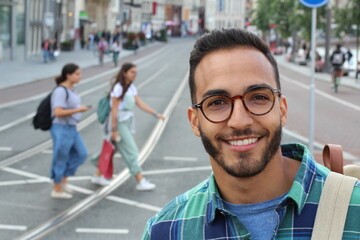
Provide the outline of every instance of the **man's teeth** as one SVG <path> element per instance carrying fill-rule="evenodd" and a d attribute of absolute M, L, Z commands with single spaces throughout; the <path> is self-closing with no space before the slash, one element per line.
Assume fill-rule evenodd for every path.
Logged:
<path fill-rule="evenodd" d="M 230 146 L 231 145 L 238 146 L 241 146 L 250 144 L 254 143 L 259 139 L 257 138 L 250 138 L 248 139 L 243 140 L 229 141 Z"/>

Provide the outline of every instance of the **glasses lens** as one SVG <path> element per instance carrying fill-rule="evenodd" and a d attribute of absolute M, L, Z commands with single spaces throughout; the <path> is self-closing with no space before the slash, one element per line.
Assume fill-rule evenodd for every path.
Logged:
<path fill-rule="evenodd" d="M 272 108 L 274 103 L 275 97 L 271 89 L 264 87 L 260 87 L 262 88 L 256 88 L 249 91 L 245 93 L 244 98 L 244 102 L 249 111 L 254 114 L 258 115 L 262 115 L 268 113 Z"/>
<path fill-rule="evenodd" d="M 202 105 L 202 109 L 204 114 L 210 121 L 217 122 L 223 121 L 227 119 L 231 112 L 232 103 L 229 97 L 219 95 L 221 96 L 212 96 L 205 99 Z"/>

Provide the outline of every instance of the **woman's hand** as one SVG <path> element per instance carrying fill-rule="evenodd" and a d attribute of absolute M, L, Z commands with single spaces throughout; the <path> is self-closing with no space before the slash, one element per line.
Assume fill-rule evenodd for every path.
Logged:
<path fill-rule="evenodd" d="M 81 106 L 78 108 L 79 112 L 83 112 L 87 111 L 91 109 L 91 106 Z"/>
<path fill-rule="evenodd" d="M 163 115 L 163 114 L 156 113 L 156 117 L 159 119 L 164 120 L 165 118 Z"/>
<path fill-rule="evenodd" d="M 118 131 L 112 131 L 111 138 L 111 139 L 113 142 L 117 142 L 117 140 L 119 137 L 120 136 Z"/>

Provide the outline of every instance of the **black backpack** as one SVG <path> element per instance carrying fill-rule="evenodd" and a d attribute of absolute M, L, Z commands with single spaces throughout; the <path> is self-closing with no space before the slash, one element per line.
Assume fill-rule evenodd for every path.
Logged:
<path fill-rule="evenodd" d="M 53 92 L 56 88 L 54 88 L 52 92 L 47 95 L 40 103 L 38 107 L 35 115 L 32 122 L 35 129 L 48 130 L 51 128 L 53 118 L 51 115 L 51 96 Z M 59 87 L 63 87 L 65 89 L 66 93 L 66 100 L 67 102 L 69 96 L 68 91 L 65 87 L 60 85 Z"/>

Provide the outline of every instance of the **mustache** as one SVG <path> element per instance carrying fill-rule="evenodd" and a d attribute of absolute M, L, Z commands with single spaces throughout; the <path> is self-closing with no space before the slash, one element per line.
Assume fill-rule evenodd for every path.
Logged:
<path fill-rule="evenodd" d="M 254 130 L 250 128 L 245 128 L 247 129 L 243 129 L 239 130 L 240 129 L 235 129 L 228 133 L 222 134 L 217 136 L 216 139 L 221 140 L 221 139 L 234 138 L 239 138 L 248 136 L 252 135 L 261 136 L 265 136 L 270 134 L 267 130 L 263 129 L 264 130 Z"/>

